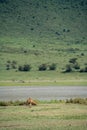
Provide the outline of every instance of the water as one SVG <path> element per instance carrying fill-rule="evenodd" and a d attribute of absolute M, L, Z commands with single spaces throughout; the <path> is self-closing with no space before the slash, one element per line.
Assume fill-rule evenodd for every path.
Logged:
<path fill-rule="evenodd" d="M 86 85 L 85 87 L 81 86 L 83 87 L 79 86 L 67 86 L 69 87 L 65 86 L 64 87 L 60 86 L 55 86 L 39 87 L 33 87 L 29 86 L 25 87 L 21 86 L 23 87 L 19 86 L 21 87 L 12 86 L 12 87 L 7 86 L 5 87 L 0 87 L 0 101 L 16 100 L 25 100 L 30 97 L 34 98 L 32 99 L 45 100 L 56 100 L 56 99 L 60 100 L 64 99 L 62 100 L 73 98 L 79 97 L 83 98 L 87 98 L 87 89 Z"/>

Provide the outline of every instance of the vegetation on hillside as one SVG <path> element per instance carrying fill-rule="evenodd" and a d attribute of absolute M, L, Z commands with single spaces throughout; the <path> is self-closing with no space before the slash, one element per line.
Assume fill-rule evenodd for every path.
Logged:
<path fill-rule="evenodd" d="M 22 70 L 23 71 L 27 81 L 30 77 L 34 77 L 35 79 L 43 77 L 47 79 L 51 76 L 51 80 L 56 78 L 60 75 L 60 78 L 62 74 L 64 78 L 64 73 L 61 72 L 70 72 L 73 78 L 72 72 L 73 73 L 79 73 L 77 77 L 77 79 L 82 79 L 86 79 L 87 65 L 87 48 L 87 14 L 86 16 L 87 10 L 86 11 L 87 5 L 87 1 L 85 0 L 74 0 L 72 1 L 66 0 L 15 0 L 0 0 L 0 80 L 5 80 L 3 79 L 11 80 L 15 80 L 19 79 L 19 76 Z M 45 73 L 45 77 L 43 71 L 42 74 L 37 70 L 46 70 Z M 29 71 L 29 76 L 24 72 Z M 9 71 L 9 77 L 8 75 L 7 77 L 8 73 Z M 82 76 L 82 72 L 84 76 Z M 53 77 L 54 74 L 54 78 Z"/>

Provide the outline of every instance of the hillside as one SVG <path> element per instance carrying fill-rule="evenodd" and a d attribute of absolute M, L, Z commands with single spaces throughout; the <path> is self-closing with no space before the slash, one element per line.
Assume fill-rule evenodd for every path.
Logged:
<path fill-rule="evenodd" d="M 28 37 L 43 38 L 51 37 L 54 39 L 74 40 L 80 39 L 81 40 L 85 39 L 87 35 L 86 30 L 87 32 L 87 23 L 86 25 L 87 19 L 87 1 L 85 0 L 42 0 L 0 0 L 0 36 L 19 37 Z"/>
<path fill-rule="evenodd" d="M 0 80 L 21 80 L 40 79 L 65 79 L 65 78 L 64 74 L 61 74 L 62 71 L 68 63 L 70 59 L 75 58 L 77 58 L 77 62 L 82 70 L 87 64 L 86 60 L 87 58 L 87 0 L 0 0 L 0 71 L 1 75 L 0 76 Z M 46 64 L 49 65 L 53 63 L 54 63 L 58 66 L 57 67 L 56 71 L 48 71 L 40 73 L 38 70 L 38 66 L 42 64 Z M 23 65 L 26 64 L 30 64 L 32 67 L 31 72 L 27 73 L 27 75 L 24 71 L 24 77 L 19 71 L 18 73 L 18 69 L 19 65 Z M 77 79 L 86 79 L 86 73 L 79 73 L 75 69 L 76 73 L 70 73 L 72 76 L 68 75 L 67 79 L 68 78 L 73 79 L 73 74 L 74 75 L 77 75 Z M 14 60 L 16 63 L 16 67 L 13 69 L 11 65 Z M 8 65 L 9 66 L 9 70 L 7 70 Z"/>

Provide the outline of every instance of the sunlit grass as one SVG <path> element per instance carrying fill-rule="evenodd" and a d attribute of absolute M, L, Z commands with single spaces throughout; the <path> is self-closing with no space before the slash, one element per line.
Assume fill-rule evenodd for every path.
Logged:
<path fill-rule="evenodd" d="M 19 129 L 24 130 L 49 130 L 47 129 L 54 130 L 52 129 L 59 130 L 68 130 L 66 129 L 73 130 L 71 129 L 75 130 L 77 129 L 84 130 L 82 129 L 86 130 L 87 122 L 87 105 L 69 104 L 61 103 L 57 103 L 57 102 L 55 103 L 38 103 L 38 105 L 37 106 L 33 106 L 30 108 L 27 106 L 14 106 L 0 107 L 0 129 L 3 130 L 10 130 L 8 129 L 15 130 Z"/>

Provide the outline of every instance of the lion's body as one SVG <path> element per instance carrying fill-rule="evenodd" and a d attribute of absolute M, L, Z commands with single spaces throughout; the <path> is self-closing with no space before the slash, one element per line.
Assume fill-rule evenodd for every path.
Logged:
<path fill-rule="evenodd" d="M 29 98 L 28 100 L 27 98 L 27 103 L 26 101 L 27 105 L 31 106 L 32 105 L 37 105 L 37 104 L 33 99 Z"/>

